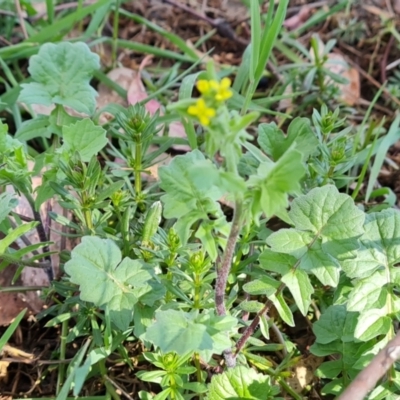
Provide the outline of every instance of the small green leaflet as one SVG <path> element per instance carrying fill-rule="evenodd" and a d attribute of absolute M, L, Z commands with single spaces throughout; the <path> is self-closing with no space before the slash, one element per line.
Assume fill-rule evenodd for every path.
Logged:
<path fill-rule="evenodd" d="M 80 244 L 73 249 L 71 253 L 71 258 L 65 265 L 65 271 L 71 277 L 71 281 L 80 286 L 80 298 L 85 301 L 89 301 L 99 307 L 108 306 L 109 309 L 114 311 L 131 310 L 141 296 L 152 289 L 148 282 L 154 278 L 149 270 L 140 260 L 133 260 L 126 258 L 121 261 L 122 257 L 121 252 L 117 245 L 111 239 L 101 239 L 97 237 L 85 236 Z"/>
<path fill-rule="evenodd" d="M 300 192 L 300 179 L 305 175 L 305 168 L 302 161 L 302 155 L 298 151 L 291 148 L 275 163 L 267 162 L 262 162 L 257 169 L 257 174 L 249 177 L 248 184 L 249 189 L 256 192 L 254 203 L 252 206 L 253 214 L 257 214 L 263 212 L 269 217 L 282 210 L 288 207 L 288 195 Z"/>
<path fill-rule="evenodd" d="M 365 214 L 356 207 L 350 196 L 338 192 L 337 187 L 330 185 L 312 190 L 307 194 L 297 198 L 293 201 L 289 216 L 293 223 L 295 228 L 281 230 L 270 235 L 267 239 L 268 244 L 273 252 L 289 254 L 300 261 L 299 268 L 311 272 L 325 285 L 336 286 L 339 280 L 341 261 L 346 257 L 354 258 L 351 252 L 359 248 L 359 238 L 364 232 L 363 225 Z"/>
<path fill-rule="evenodd" d="M 0 194 L 0 223 L 7 217 L 10 211 L 18 205 L 18 201 L 12 193 L 5 192 Z"/>
<path fill-rule="evenodd" d="M 156 322 L 148 328 L 144 338 L 153 343 L 160 348 L 163 353 L 167 353 L 173 351 L 180 355 L 186 354 L 187 352 L 196 351 L 208 350 L 212 349 L 213 345 L 211 336 L 207 333 L 207 329 L 205 325 L 200 323 L 196 323 L 194 319 L 195 315 L 174 310 L 168 310 L 164 311 L 158 311 L 155 316 Z"/>
<path fill-rule="evenodd" d="M 19 97 L 19 101 L 29 104 L 42 104 L 48 106 L 53 104 L 57 104 L 70 107 L 76 111 L 90 115 L 94 113 L 96 105 L 95 97 L 97 93 L 90 85 L 90 81 L 95 70 L 99 69 L 100 65 L 98 55 L 91 52 L 88 46 L 82 42 L 73 43 L 67 42 L 55 43 L 46 43 L 41 46 L 38 54 L 31 57 L 28 70 L 34 82 L 21 84 L 22 90 Z"/>
<path fill-rule="evenodd" d="M 214 375 L 209 386 L 209 391 L 206 400 L 225 400 L 229 399 L 236 400 L 243 400 L 247 399 L 252 400 L 263 400 L 278 399 L 275 396 L 279 394 L 280 390 L 278 386 L 272 385 L 270 376 L 259 373 L 257 373 L 254 369 L 243 366 L 239 366 L 229 369 L 221 374 Z"/>
<path fill-rule="evenodd" d="M 311 295 L 315 292 L 311 284 L 308 276 L 306 272 L 299 269 L 295 269 L 282 276 L 281 281 L 286 284 L 286 285 L 292 294 L 295 301 L 301 313 L 305 316 L 307 315 L 309 307 L 311 303 Z"/>
<path fill-rule="evenodd" d="M 205 352 L 212 351 L 219 354 L 225 349 L 230 346 L 230 340 L 226 334 L 221 333 L 231 329 L 237 324 L 237 319 L 229 316 L 222 317 L 214 316 L 212 312 L 205 315 L 200 315 L 196 312 L 187 313 L 182 311 L 172 310 L 160 310 L 156 312 L 155 321 L 147 330 L 143 338 L 149 341 L 160 348 L 163 353 L 174 352 L 180 355 L 195 351 Z"/>
<path fill-rule="evenodd" d="M 103 128 L 94 124 L 90 119 L 86 118 L 68 126 L 64 126 L 62 130 L 63 142 L 61 149 L 72 153 L 77 152 L 80 154 L 82 162 L 89 162 L 92 157 L 98 154 L 99 151 L 105 147 L 107 143 L 106 132 Z"/>
<path fill-rule="evenodd" d="M 318 140 L 312 130 L 309 119 L 296 117 L 290 124 L 288 130 L 287 137 L 285 137 L 282 131 L 273 123 L 266 124 L 264 123 L 259 125 L 258 132 L 258 142 L 262 150 L 276 161 L 288 150 L 293 143 L 295 143 L 295 149 L 299 151 L 305 158 L 315 151 L 318 145 Z"/>
<path fill-rule="evenodd" d="M 159 172 L 160 178 L 160 187 L 167 193 L 160 198 L 164 204 L 164 216 L 167 218 L 178 218 L 175 228 L 180 237 L 182 242 L 186 243 L 192 224 L 201 219 L 212 224 L 222 224 L 217 220 L 223 216 L 218 200 L 221 198 L 223 193 L 218 184 L 220 179 L 218 169 L 209 161 L 204 156 L 198 149 L 184 155 L 175 157 L 168 166 L 160 168 Z M 202 239 L 211 236 L 201 235 Z M 206 247 L 210 244 L 203 243 Z M 210 215 L 214 217 L 211 220 Z"/>
<path fill-rule="evenodd" d="M 349 278 L 355 279 L 354 286 L 348 297 L 348 310 L 361 312 L 355 331 L 355 335 L 358 339 L 366 341 L 381 334 L 386 335 L 391 330 L 391 318 L 399 313 L 398 295 L 392 289 L 399 284 L 399 274 L 397 265 L 400 261 L 400 213 L 392 208 L 383 211 L 366 215 L 364 235 L 359 240 L 361 245 L 353 259 L 344 260 L 342 264 L 343 270 Z"/>

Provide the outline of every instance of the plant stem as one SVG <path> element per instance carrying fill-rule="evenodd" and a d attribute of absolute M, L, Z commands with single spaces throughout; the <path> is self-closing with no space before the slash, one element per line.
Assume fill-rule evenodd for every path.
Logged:
<path fill-rule="evenodd" d="M 47 242 L 49 241 L 43 225 L 42 219 L 39 211 L 36 211 L 35 206 L 35 202 L 33 198 L 27 190 L 23 193 L 26 198 L 32 210 L 33 215 L 35 220 L 39 223 L 36 228 L 39 237 L 41 242 Z M 54 279 L 54 273 L 52 264 L 50 255 L 43 257 L 49 265 L 45 269 L 45 270 L 50 282 Z M 50 250 L 48 245 L 42 247 L 42 252 L 47 254 Z"/>
<path fill-rule="evenodd" d="M 66 358 L 66 343 L 68 331 L 68 319 L 67 321 L 63 321 L 61 325 L 60 346 L 60 358 L 59 356 L 60 361 L 64 361 Z M 57 383 L 57 387 L 56 391 L 58 396 L 60 390 L 64 383 L 65 373 L 65 364 L 61 363 L 60 363 L 58 371 Z"/>
<path fill-rule="evenodd" d="M 272 301 L 268 299 L 265 304 L 263 308 L 259 311 L 252 322 L 244 331 L 241 337 L 237 342 L 234 357 L 238 356 L 237 355 L 243 347 L 251 335 L 253 334 L 257 327 L 259 323 L 261 316 L 268 312 L 272 306 L 273 305 Z M 275 294 L 277 294 L 281 293 L 286 286 L 286 285 L 282 283 L 277 290 Z"/>
<path fill-rule="evenodd" d="M 202 383 L 203 383 L 202 375 L 201 373 L 200 356 L 198 352 L 195 352 L 194 355 L 194 359 L 195 365 L 197 370 L 196 371 L 197 382 Z"/>
<path fill-rule="evenodd" d="M 115 9 L 114 7 L 113 28 L 113 32 L 112 53 L 112 64 L 113 68 L 116 68 L 117 56 L 117 51 L 118 43 L 117 45 L 118 34 L 119 18 L 120 0 L 116 0 Z"/>
<path fill-rule="evenodd" d="M 46 270 L 47 272 L 47 269 L 51 268 L 51 264 L 49 262 L 39 263 L 41 262 L 36 262 L 32 260 L 22 260 L 15 257 L 10 254 L 9 254 L 4 253 L 0 255 L 0 260 L 3 260 L 10 264 L 14 264 L 20 266 L 30 267 L 35 268 L 41 268 Z"/>
<path fill-rule="evenodd" d="M 236 200 L 231 228 L 226 247 L 221 264 L 217 269 L 216 291 L 215 296 L 215 303 L 217 315 L 222 316 L 226 316 L 225 295 L 226 287 L 236 245 L 241 228 L 242 212 L 243 203 L 241 198 L 240 200 Z M 230 368 L 234 367 L 236 363 L 235 359 L 230 348 L 224 351 L 226 365 Z"/>
<path fill-rule="evenodd" d="M 142 186 L 141 176 L 142 166 L 142 146 L 141 139 L 139 139 L 135 144 L 135 186 L 136 196 L 137 198 L 141 198 Z"/>

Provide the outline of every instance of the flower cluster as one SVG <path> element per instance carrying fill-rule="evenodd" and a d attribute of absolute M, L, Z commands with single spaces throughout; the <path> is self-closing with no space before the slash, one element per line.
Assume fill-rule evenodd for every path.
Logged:
<path fill-rule="evenodd" d="M 201 93 L 201 97 L 197 100 L 195 104 L 190 106 L 187 111 L 191 115 L 197 117 L 202 125 L 207 126 L 210 124 L 211 120 L 216 114 L 217 109 L 221 103 L 230 98 L 233 94 L 230 88 L 231 84 L 231 80 L 228 78 L 223 78 L 220 82 L 213 80 L 199 80 L 196 85 L 197 89 Z"/>

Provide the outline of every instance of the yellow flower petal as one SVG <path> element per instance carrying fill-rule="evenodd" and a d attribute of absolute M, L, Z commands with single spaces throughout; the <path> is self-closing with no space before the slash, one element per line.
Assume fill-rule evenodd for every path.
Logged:
<path fill-rule="evenodd" d="M 204 94 L 208 94 L 209 93 L 211 88 L 210 87 L 209 81 L 205 80 L 199 80 L 196 85 L 196 86 L 200 93 Z"/>
<path fill-rule="evenodd" d="M 220 87 L 224 89 L 226 89 L 230 88 L 231 84 L 231 82 L 230 78 L 226 77 L 221 80 L 221 82 Z"/>
<path fill-rule="evenodd" d="M 206 126 L 210 124 L 210 120 L 216 115 L 216 110 L 210 107 L 208 107 L 204 99 L 200 98 L 196 101 L 195 105 L 192 105 L 188 107 L 187 112 L 191 115 L 196 116 L 199 120 L 201 124 Z"/>

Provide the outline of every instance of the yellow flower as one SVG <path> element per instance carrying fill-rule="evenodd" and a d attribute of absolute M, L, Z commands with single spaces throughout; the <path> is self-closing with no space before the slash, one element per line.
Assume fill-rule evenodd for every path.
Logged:
<path fill-rule="evenodd" d="M 225 77 L 221 81 L 218 85 L 217 92 L 214 98 L 218 101 L 223 101 L 229 99 L 233 94 L 231 90 L 230 91 L 231 81 L 229 78 Z"/>
<path fill-rule="evenodd" d="M 210 81 L 206 80 L 199 80 L 196 85 L 197 88 L 200 93 L 206 95 L 210 93 L 211 89 L 210 85 Z"/>
<path fill-rule="evenodd" d="M 197 117 L 202 125 L 207 126 L 210 124 L 211 118 L 213 118 L 216 114 L 216 110 L 210 107 L 209 108 L 203 98 L 201 98 L 197 100 L 195 105 L 193 105 L 188 108 L 188 112 L 189 114 Z"/>
<path fill-rule="evenodd" d="M 225 77 L 219 82 L 215 80 L 199 80 L 196 85 L 197 88 L 202 95 L 214 97 L 215 100 L 220 102 L 229 99 L 232 95 L 232 91 L 230 90 L 231 82 L 230 78 Z"/>

